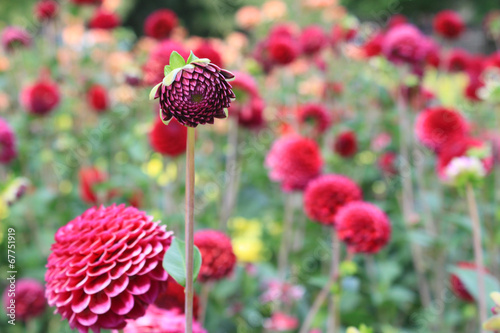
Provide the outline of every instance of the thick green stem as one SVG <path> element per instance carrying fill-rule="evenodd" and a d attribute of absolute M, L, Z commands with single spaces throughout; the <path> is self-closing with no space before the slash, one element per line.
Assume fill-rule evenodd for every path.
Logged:
<path fill-rule="evenodd" d="M 484 277 L 484 271 L 483 254 L 481 238 L 481 225 L 477 205 L 472 185 L 469 183 L 467 184 L 466 193 L 468 206 L 472 224 L 474 254 L 477 273 L 478 295 L 478 300 L 480 324 L 480 332 L 483 333 L 482 325 L 487 319 L 487 310 Z"/>
<path fill-rule="evenodd" d="M 194 195 L 195 173 L 194 157 L 195 135 L 195 128 L 188 127 L 187 138 L 186 165 L 186 176 L 185 199 L 185 225 L 186 277 L 185 300 L 185 316 L 186 320 L 185 331 L 187 333 L 192 333 L 193 315 L 193 297 L 194 293 L 193 282 L 193 276 L 194 230 Z"/>

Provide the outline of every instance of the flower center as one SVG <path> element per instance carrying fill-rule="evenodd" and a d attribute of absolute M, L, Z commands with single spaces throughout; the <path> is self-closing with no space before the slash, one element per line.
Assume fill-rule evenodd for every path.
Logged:
<path fill-rule="evenodd" d="M 196 93 L 191 95 L 191 101 L 195 103 L 198 103 L 202 101 L 203 99 L 203 95 L 199 93 Z"/>

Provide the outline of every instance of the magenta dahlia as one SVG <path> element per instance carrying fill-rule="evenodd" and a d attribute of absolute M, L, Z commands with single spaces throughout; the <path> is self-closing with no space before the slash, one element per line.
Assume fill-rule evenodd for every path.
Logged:
<path fill-rule="evenodd" d="M 375 253 L 382 249 L 389 241 L 391 233 L 391 227 L 389 219 L 386 214 L 373 204 L 359 201 L 349 203 L 339 210 L 336 216 L 336 228 L 339 239 L 346 243 L 349 251 L 355 253 Z"/>
<path fill-rule="evenodd" d="M 153 303 L 159 293 L 162 281 L 166 281 L 168 275 L 162 266 L 163 257 L 171 242 L 172 233 L 166 231 L 166 226 L 153 221 L 151 217 L 133 207 L 111 205 L 110 207 L 91 208 L 58 230 L 48 260 L 46 276 L 46 295 L 49 305 L 56 307 L 56 312 L 69 322 L 70 328 L 85 332 L 90 329 L 97 333 L 102 329 L 123 329 L 126 325 L 126 319 L 136 319 L 144 315 L 149 304 Z"/>
<path fill-rule="evenodd" d="M 202 230 L 195 233 L 194 238 L 194 245 L 198 247 L 201 253 L 202 259 L 202 265 L 198 277 L 198 281 L 203 282 L 219 280 L 228 277 L 233 271 L 236 264 L 236 257 L 234 253 L 230 238 L 222 232 L 215 230 Z"/>
<path fill-rule="evenodd" d="M 8 26 L 3 29 L 1 38 L 1 42 L 4 49 L 9 52 L 14 50 L 17 46 L 28 47 L 32 44 L 32 38 L 30 34 L 22 28 L 15 26 Z"/>
<path fill-rule="evenodd" d="M 414 26 L 409 24 L 401 24 L 393 27 L 386 33 L 382 43 L 382 52 L 387 58 L 387 59 L 396 64 L 404 63 L 414 66 L 419 65 L 423 63 L 429 51 L 429 44 L 426 37 Z"/>
<path fill-rule="evenodd" d="M 307 55 L 314 55 L 320 51 L 326 46 L 328 42 L 328 38 L 321 26 L 315 25 L 310 25 L 303 30 L 300 35 L 299 39 L 301 46 L 302 52 Z"/>
<path fill-rule="evenodd" d="M 60 101 L 60 91 L 58 85 L 48 78 L 42 78 L 31 85 L 24 87 L 20 96 L 20 101 L 24 108 L 33 114 L 42 116 L 48 114 L 57 107 Z"/>
<path fill-rule="evenodd" d="M 265 165 L 269 168 L 269 178 L 274 181 L 281 183 L 281 186 L 284 191 L 304 190 L 309 182 L 320 174 L 323 163 L 320 149 L 317 143 L 313 140 L 308 138 L 304 138 L 298 135 L 292 134 L 280 138 L 274 142 L 266 157 Z"/>
<path fill-rule="evenodd" d="M 259 92 L 257 83 L 251 75 L 243 72 L 234 72 L 236 78 L 231 83 L 236 99 L 232 104 L 230 109 L 233 114 L 237 115 L 239 124 L 244 127 L 252 129 L 260 128 L 264 123 L 263 111 L 265 107 L 265 103 Z"/>
<path fill-rule="evenodd" d="M 311 181 L 306 188 L 304 195 L 304 209 L 308 217 L 312 220 L 327 225 L 335 225 L 335 218 L 338 210 L 349 202 L 362 200 L 362 192 L 359 186 L 352 180 L 346 176 L 331 174 L 327 174 L 319 177 Z"/>
<path fill-rule="evenodd" d="M 10 314 L 12 309 L 17 319 L 24 321 L 40 316 L 45 310 L 47 303 L 44 294 L 45 289 L 42 283 L 37 280 L 29 278 L 23 278 L 16 281 L 13 289 L 8 285 L 3 294 L 3 303 L 7 314 Z M 13 303 L 15 307 L 11 307 Z"/>
<path fill-rule="evenodd" d="M 213 124 L 215 118 L 227 118 L 227 109 L 235 96 L 228 81 L 235 77 L 232 73 L 213 64 L 207 58 L 199 59 L 192 52 L 186 62 L 180 54 L 173 52 L 170 58 L 169 65 L 165 66 L 165 78 L 153 88 L 149 97 L 159 98 L 161 119 L 167 124 L 173 117 L 183 125 L 196 128 L 199 124 Z"/>
<path fill-rule="evenodd" d="M 16 138 L 14 133 L 12 129 L 8 123 L 4 119 L 0 118 L 0 164 L 5 164 L 11 162 L 17 155 Z"/>

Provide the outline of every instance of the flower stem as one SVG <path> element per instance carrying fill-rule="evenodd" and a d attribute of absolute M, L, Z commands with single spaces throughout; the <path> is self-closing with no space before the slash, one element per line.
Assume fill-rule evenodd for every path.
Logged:
<path fill-rule="evenodd" d="M 203 284 L 202 284 L 200 297 L 200 301 L 199 320 L 198 318 L 199 323 L 203 326 L 205 320 L 207 307 L 208 303 L 208 299 L 210 292 L 213 287 L 213 283 L 211 282 L 207 282 Z"/>
<path fill-rule="evenodd" d="M 220 225 L 221 230 L 225 230 L 227 227 L 227 223 L 231 215 L 237 200 L 238 180 L 239 176 L 238 161 L 238 128 L 239 126 L 236 117 L 230 117 L 229 120 L 228 147 L 225 176 L 227 184 L 221 208 Z"/>
<path fill-rule="evenodd" d="M 186 333 L 192 333 L 193 315 L 193 297 L 194 293 L 193 282 L 193 272 L 194 234 L 194 185 L 195 181 L 194 164 L 195 129 L 188 126 L 187 136 L 186 169 L 185 207 L 185 225 L 186 277 L 185 300 L 185 317 L 186 321 L 185 330 Z"/>
<path fill-rule="evenodd" d="M 294 203 L 294 198 L 292 193 L 287 193 L 285 200 L 285 210 L 284 215 L 283 230 L 278 260 L 278 269 L 279 277 L 281 281 L 285 281 L 286 277 L 286 272 L 288 261 L 289 252 L 290 246 L 289 244 L 291 240 L 293 233 L 293 225 Z"/>
<path fill-rule="evenodd" d="M 330 314 L 330 322 L 328 326 L 327 333 L 337 333 L 340 326 L 339 299 L 339 294 L 332 292 L 331 296 L 330 308 L 329 312 Z M 339 273 L 340 253 L 340 242 L 336 234 L 336 229 L 332 228 L 331 234 L 332 248 L 332 261 L 331 274 L 336 281 Z"/>
<path fill-rule="evenodd" d="M 466 189 L 466 193 L 468 206 L 472 224 L 473 240 L 475 263 L 477 272 L 478 295 L 480 326 L 480 332 L 484 332 L 482 329 L 482 325 L 487 319 L 487 308 L 485 296 L 483 253 L 481 239 L 481 227 L 478 209 L 472 185 L 468 182 Z"/>

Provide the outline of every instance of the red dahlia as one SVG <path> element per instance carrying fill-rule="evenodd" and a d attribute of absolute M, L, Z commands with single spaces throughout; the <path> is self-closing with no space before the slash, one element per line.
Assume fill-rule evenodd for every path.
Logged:
<path fill-rule="evenodd" d="M 415 129 L 416 135 L 420 142 L 427 147 L 436 151 L 440 151 L 443 146 L 449 143 L 453 142 L 466 136 L 469 130 L 469 126 L 467 122 L 460 113 L 455 110 L 442 107 L 431 107 L 433 108 L 428 108 L 419 113 L 416 120 Z"/>
<path fill-rule="evenodd" d="M 14 305 L 13 312 L 16 318 L 24 322 L 33 318 L 37 317 L 43 313 L 46 307 L 46 300 L 44 294 L 45 290 L 43 284 L 36 280 L 28 278 L 23 278 L 15 281 L 15 289 L 13 293 L 8 285 L 3 294 L 3 300 L 4 308 L 7 314 L 11 314 L 12 307 L 8 308 L 13 304 Z"/>
<path fill-rule="evenodd" d="M 281 186 L 284 191 L 304 190 L 309 182 L 320 174 L 323 163 L 320 149 L 317 143 L 313 140 L 308 138 L 304 138 L 294 134 L 290 134 L 276 140 L 267 155 L 265 163 L 269 170 L 269 176 L 271 180 L 281 183 Z"/>
<path fill-rule="evenodd" d="M 126 325 L 126 319 L 136 319 L 144 315 L 149 304 L 153 303 L 159 293 L 162 281 L 166 281 L 168 275 L 162 266 L 163 257 L 171 242 L 172 233 L 166 231 L 166 226 L 153 221 L 151 217 L 133 207 L 111 205 L 110 207 L 91 208 L 58 230 L 48 258 L 46 277 L 46 295 L 49 305 L 56 307 L 56 312 L 69 321 L 70 327 L 86 333 L 89 329 L 97 332 L 101 329 L 123 329 Z"/>
<path fill-rule="evenodd" d="M 10 126 L 4 119 L 0 118 L 0 164 L 6 164 L 13 160 L 17 156 L 16 139 L 15 135 L 13 131 Z"/>
<path fill-rule="evenodd" d="M 198 281 L 203 282 L 219 280 L 228 277 L 233 272 L 236 262 L 236 257 L 232 249 L 231 239 L 222 232 L 215 230 L 202 230 L 195 233 L 194 238 L 194 245 L 197 246 L 201 253 L 203 259 L 201 268 L 198 277 Z"/>
<path fill-rule="evenodd" d="M 195 54 L 200 58 L 205 58 L 210 59 L 211 63 L 212 63 L 220 67 L 224 67 L 223 60 L 221 55 L 218 50 L 214 48 L 211 43 L 205 40 L 192 52 Z"/>
<path fill-rule="evenodd" d="M 275 63 L 282 65 L 286 65 L 291 63 L 298 57 L 299 53 L 299 46 L 297 42 L 294 38 L 283 36 L 273 36 L 268 40 L 267 45 L 268 50 L 269 54 L 269 58 Z"/>
<path fill-rule="evenodd" d="M 183 314 L 185 310 L 185 288 L 178 284 L 170 275 L 167 280 L 162 285 L 163 291 L 159 294 L 154 303 L 158 308 L 169 310 L 177 309 Z M 199 317 L 198 316 L 199 306 L 199 300 L 197 295 L 195 293 L 193 300 L 193 313 L 195 318 Z"/>
<path fill-rule="evenodd" d="M 98 8 L 94 13 L 89 23 L 90 28 L 94 29 L 98 29 L 111 30 L 117 27 L 121 24 L 120 22 L 120 18 L 114 13 L 101 8 Z"/>
<path fill-rule="evenodd" d="M 321 26 L 315 25 L 310 25 L 303 30 L 301 34 L 299 39 L 301 46 L 302 52 L 308 55 L 313 55 L 319 52 L 325 47 L 328 42 L 328 38 L 323 30 Z"/>
<path fill-rule="evenodd" d="M 152 50 L 146 63 L 143 68 L 144 76 L 144 80 L 145 84 L 150 85 L 156 84 L 161 81 L 164 77 L 164 69 L 165 65 L 169 63 L 170 56 L 173 51 L 177 52 L 184 58 L 188 56 L 189 52 L 185 50 L 183 46 L 175 41 L 165 40 L 160 43 Z"/>
<path fill-rule="evenodd" d="M 263 111 L 265 106 L 265 104 L 259 92 L 257 83 L 251 75 L 243 72 L 234 72 L 236 78 L 231 83 L 236 99 L 232 104 L 230 110 L 233 113 L 238 116 L 238 122 L 241 126 L 252 129 L 260 128 L 264 123 Z"/>
<path fill-rule="evenodd" d="M 334 226 L 336 215 L 340 208 L 350 202 L 362 200 L 362 192 L 358 185 L 351 179 L 341 175 L 330 174 L 323 175 L 311 181 L 308 185 L 304 194 L 304 208 L 307 215 L 311 220 L 316 221 L 322 224 Z"/>
<path fill-rule="evenodd" d="M 155 151 L 173 158 L 185 153 L 186 149 L 187 128 L 174 119 L 166 126 L 158 117 L 156 120 L 150 133 L 149 137 L 151 145 Z"/>
<path fill-rule="evenodd" d="M 358 144 L 357 140 L 356 133 L 352 131 L 344 131 L 337 135 L 334 142 L 333 149 L 336 153 L 345 158 L 349 158 L 356 154 L 358 148 Z"/>
<path fill-rule="evenodd" d="M 54 0 L 41 0 L 36 3 L 34 9 L 34 14 L 37 20 L 40 21 L 47 21 L 52 19 L 57 15 L 59 8 L 59 4 Z"/>
<path fill-rule="evenodd" d="M 454 11 L 450 10 L 443 10 L 436 15 L 434 19 L 433 24 L 434 29 L 437 34 L 449 39 L 455 39 L 459 37 L 463 33 L 465 26 L 463 20 L 459 14 Z"/>
<path fill-rule="evenodd" d="M 105 87 L 97 84 L 91 86 L 87 92 L 87 100 L 91 108 L 95 111 L 99 113 L 106 111 L 109 107 L 109 100 L 108 93 Z"/>
<path fill-rule="evenodd" d="M 102 4 L 103 0 L 69 0 L 73 3 L 77 5 L 98 5 Z"/>
<path fill-rule="evenodd" d="M 176 13 L 168 9 L 160 9 L 150 14 L 146 19 L 144 25 L 144 31 L 147 36 L 157 39 L 161 39 L 169 37 L 171 33 L 178 23 L 178 19 Z"/>
<path fill-rule="evenodd" d="M 88 204 L 96 204 L 104 199 L 109 199 L 114 195 L 113 191 L 108 192 L 110 193 L 105 194 L 105 198 L 100 198 L 98 193 L 94 190 L 94 186 L 103 183 L 108 180 L 107 174 L 94 167 L 90 167 L 86 168 L 82 168 L 79 173 L 80 189 L 80 194 L 82 201 Z"/>
<path fill-rule="evenodd" d="M 467 51 L 460 49 L 453 49 L 448 55 L 446 64 L 446 68 L 451 72 L 459 72 L 464 71 L 468 69 L 472 60 L 470 55 Z"/>
<path fill-rule="evenodd" d="M 37 82 L 24 88 L 23 89 L 20 96 L 20 102 L 26 110 L 27 109 L 30 113 L 37 115 L 45 115 L 49 113 L 57 107 L 60 101 L 60 93 L 58 85 L 54 82 L 46 78 L 42 78 Z"/>
<path fill-rule="evenodd" d="M 382 51 L 382 45 L 384 38 L 384 34 L 380 32 L 378 32 L 370 36 L 370 37 L 365 43 L 363 46 L 363 50 L 366 57 L 372 57 L 380 55 Z"/>
<path fill-rule="evenodd" d="M 391 226 L 387 215 L 376 206 L 370 203 L 362 202 L 351 202 L 339 210 L 336 217 L 336 228 L 339 239 L 346 243 L 349 251 L 355 253 L 376 253 L 388 243 L 391 233 Z"/>
<path fill-rule="evenodd" d="M 298 110 L 298 119 L 300 124 L 311 123 L 314 127 L 317 133 L 323 133 L 331 126 L 332 122 L 332 118 L 324 105 L 313 103 L 309 103 L 302 106 Z"/>
<path fill-rule="evenodd" d="M 405 15 L 400 14 L 396 14 L 392 16 L 391 16 L 387 23 L 387 26 L 389 29 L 399 25 L 403 25 L 409 22 Z"/>
<path fill-rule="evenodd" d="M 345 28 L 339 25 L 335 25 L 332 27 L 331 34 L 331 40 L 332 44 L 335 48 L 339 43 L 343 42 L 347 42 L 351 40 L 356 36 L 357 32 L 357 30 L 352 28 Z"/>
<path fill-rule="evenodd" d="M 387 175 L 394 175 L 398 173 L 397 163 L 397 159 L 398 155 L 396 153 L 392 152 L 385 152 L 379 157 L 377 165 L 382 172 Z"/>
<path fill-rule="evenodd" d="M 469 292 L 463 283 L 457 275 L 451 273 L 450 278 L 450 282 L 452 291 L 454 292 L 456 296 L 464 301 L 469 302 L 475 302 L 474 298 Z M 461 269 L 474 271 L 478 271 L 476 264 L 472 262 L 459 262 L 456 266 Z M 490 273 L 485 267 L 483 273 Z"/>

